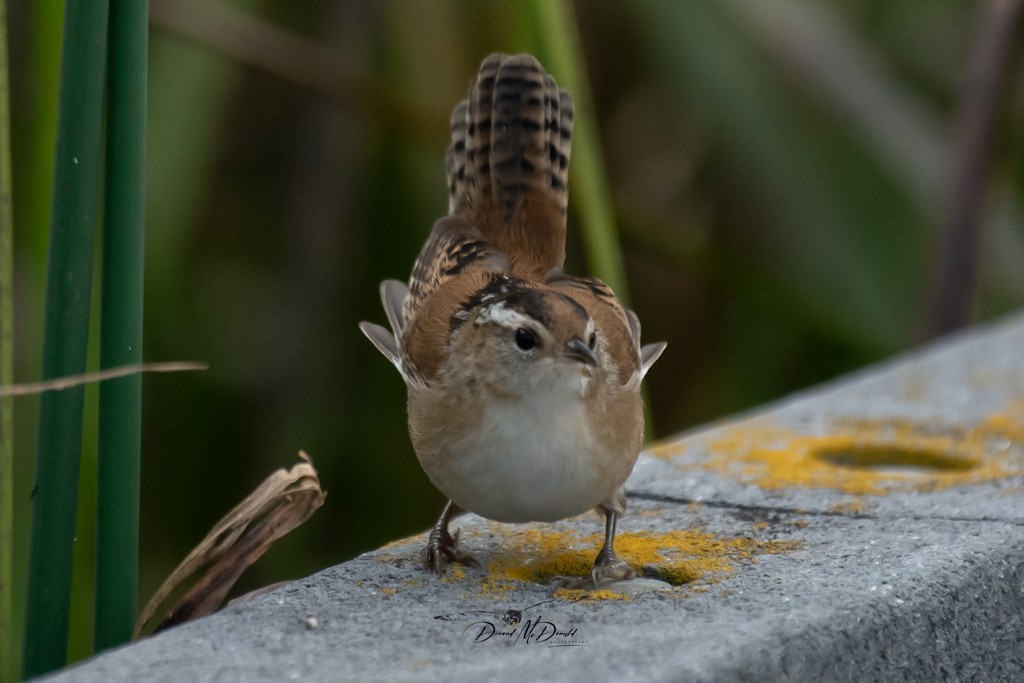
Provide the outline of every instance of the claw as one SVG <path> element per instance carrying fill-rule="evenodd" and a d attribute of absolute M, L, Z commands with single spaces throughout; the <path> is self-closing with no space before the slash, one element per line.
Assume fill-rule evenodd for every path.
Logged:
<path fill-rule="evenodd" d="M 475 567 L 480 567 L 479 562 L 469 555 L 459 550 L 459 529 L 452 535 L 448 530 L 448 525 L 452 517 L 460 511 L 450 500 L 430 533 L 427 545 L 422 552 L 422 561 L 425 568 L 441 577 L 450 562 Z"/>
<path fill-rule="evenodd" d="M 619 581 L 631 580 L 637 578 L 637 572 L 630 566 L 621 560 L 615 558 L 612 562 L 602 565 L 595 565 L 590 574 L 590 578 L 595 589 L 600 589 L 603 584 Z"/>

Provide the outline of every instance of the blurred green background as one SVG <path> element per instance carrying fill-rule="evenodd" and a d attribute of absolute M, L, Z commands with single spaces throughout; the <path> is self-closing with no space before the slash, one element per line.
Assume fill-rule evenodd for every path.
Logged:
<path fill-rule="evenodd" d="M 240 582 L 239 592 L 307 574 L 431 525 L 443 503 L 415 462 L 405 427 L 404 388 L 398 374 L 357 331 L 358 320 L 384 321 L 376 289 L 382 278 L 405 278 L 431 223 L 447 209 L 443 162 L 449 112 L 488 52 L 542 51 L 526 5 L 512 0 L 306 0 L 153 0 L 150 54 L 145 359 L 208 361 L 208 372 L 154 376 L 144 379 L 141 604 L 218 519 L 275 468 L 292 465 L 300 448 L 310 452 L 329 497 L 310 522 L 279 542 Z M 920 340 L 949 197 L 952 137 L 977 15 L 976 3 L 950 0 L 580 1 L 574 3 L 634 308 L 644 323 L 645 340 L 668 340 L 669 349 L 647 380 L 656 433 L 665 437 L 906 350 Z M 17 378 L 38 379 L 62 12 L 61 1 L 17 0 L 10 4 L 16 268 Z M 1024 69 L 1017 49 L 996 115 L 993 165 L 982 212 L 975 319 L 986 320 L 1024 305 Z M 34 449 L 36 399 L 16 403 L 16 553 L 23 582 Z M 72 656 L 87 652 L 91 640 L 92 518 L 80 514 Z M 90 389 L 79 509 L 95 509 L 95 391 Z M 571 208 L 568 272 L 589 272 Z"/>

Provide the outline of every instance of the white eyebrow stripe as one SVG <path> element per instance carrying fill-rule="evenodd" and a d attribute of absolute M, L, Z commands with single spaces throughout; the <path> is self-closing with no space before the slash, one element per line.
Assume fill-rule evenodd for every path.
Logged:
<path fill-rule="evenodd" d="M 533 319 L 506 306 L 504 301 L 483 308 L 477 318 L 475 324 L 480 325 L 493 322 L 494 323 L 507 328 L 515 328 L 527 326 L 535 322 Z"/>

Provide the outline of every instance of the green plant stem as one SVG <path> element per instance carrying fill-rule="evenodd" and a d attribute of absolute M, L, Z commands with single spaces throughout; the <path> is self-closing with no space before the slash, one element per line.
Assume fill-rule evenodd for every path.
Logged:
<path fill-rule="evenodd" d="M 108 66 L 107 131 L 100 363 L 103 368 L 140 363 L 142 355 L 145 139 L 148 4 L 143 0 L 111 0 Z M 131 637 L 137 610 L 141 425 L 141 374 L 104 382 L 100 387 L 95 647 L 97 651 L 127 642 Z"/>
<path fill-rule="evenodd" d="M 628 306 L 628 288 L 610 198 L 611 194 L 605 171 L 579 35 L 569 2 L 565 0 L 530 0 L 539 34 L 543 61 L 549 71 L 556 75 L 560 86 L 572 93 L 575 102 L 574 139 L 571 167 L 570 196 L 579 212 L 589 268 L 593 275 L 605 281 Z"/>
<path fill-rule="evenodd" d="M 560 86 L 572 93 L 575 105 L 571 175 L 570 194 L 580 215 L 583 240 L 591 273 L 608 284 L 625 306 L 629 305 L 629 292 L 611 200 L 611 190 L 606 174 L 580 39 L 569 0 L 530 0 L 540 40 L 543 59 L 550 71 L 557 75 Z M 644 408 L 646 439 L 653 439 L 655 434 L 653 418 L 645 392 Z"/>
<path fill-rule="evenodd" d="M 100 146 L 108 6 L 105 0 L 67 0 L 65 7 L 58 106 L 58 135 L 56 147 L 44 327 L 42 374 L 44 379 L 81 373 L 85 370 L 92 271 L 93 241 L 99 183 Z M 79 387 L 59 392 L 47 392 L 40 397 L 36 468 L 32 504 L 32 523 L 23 666 L 24 677 L 31 677 L 62 667 L 66 660 L 77 491 L 82 434 L 83 389 Z"/>
<path fill-rule="evenodd" d="M 9 94 L 6 1 L 0 0 L 0 385 L 13 384 L 13 224 L 10 131 L 10 99 Z M 13 432 L 13 398 L 0 398 L 0 681 L 11 681 L 15 680 L 14 661 L 15 636 L 12 593 L 13 589 L 13 547 L 14 543 L 13 504 L 14 453 Z"/>

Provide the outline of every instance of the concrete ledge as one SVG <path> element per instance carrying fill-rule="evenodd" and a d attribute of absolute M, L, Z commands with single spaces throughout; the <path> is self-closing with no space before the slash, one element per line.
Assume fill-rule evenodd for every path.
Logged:
<path fill-rule="evenodd" d="M 99 657 L 51 678 L 66 683 L 119 680 L 175 681 L 554 680 L 1024 680 L 1024 316 L 1017 316 L 778 403 L 759 412 L 671 441 L 642 456 L 629 485 L 631 509 L 620 525 L 622 556 L 647 574 L 678 584 L 670 590 L 638 592 L 632 596 L 551 591 L 543 582 L 550 574 L 584 568 L 596 551 L 600 520 L 590 514 L 555 525 L 499 525 L 471 516 L 459 520 L 464 544 L 489 571 L 465 570 L 439 581 L 418 569 L 416 558 L 424 537 L 406 539 L 190 624 Z"/>

